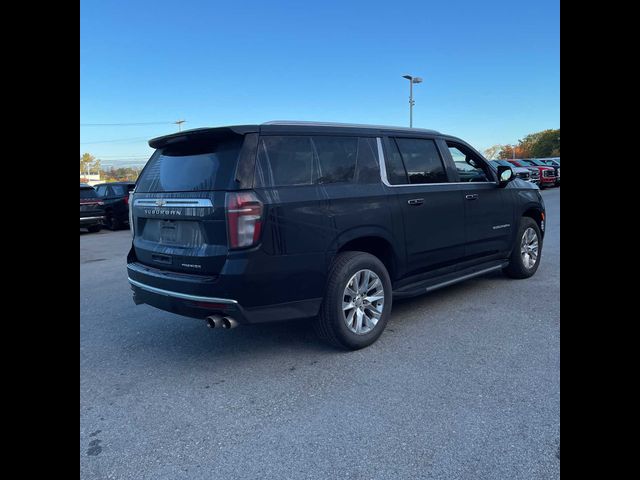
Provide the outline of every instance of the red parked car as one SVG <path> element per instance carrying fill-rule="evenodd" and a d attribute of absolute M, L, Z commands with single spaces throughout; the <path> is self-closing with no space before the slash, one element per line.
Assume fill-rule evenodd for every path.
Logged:
<path fill-rule="evenodd" d="M 539 185 L 540 189 L 555 186 L 557 178 L 556 177 L 555 170 L 553 167 L 545 166 L 539 166 L 532 162 L 527 160 L 517 159 L 513 160 L 508 158 L 507 161 L 518 167 L 533 168 L 538 168 L 540 175 L 540 181 Z"/>

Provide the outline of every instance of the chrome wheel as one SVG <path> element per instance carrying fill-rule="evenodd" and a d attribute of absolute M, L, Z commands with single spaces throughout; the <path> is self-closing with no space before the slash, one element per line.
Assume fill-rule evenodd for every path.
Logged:
<path fill-rule="evenodd" d="M 520 250 L 523 264 L 525 268 L 530 269 L 534 267 L 537 261 L 538 255 L 538 236 L 536 232 L 533 228 L 530 227 L 525 230 L 521 240 L 521 248 Z"/>
<path fill-rule="evenodd" d="M 381 280 L 377 274 L 366 268 L 355 273 L 348 282 L 344 290 L 342 307 L 343 313 L 343 318 L 349 330 L 357 334 L 366 334 L 373 330 L 380 319 L 383 311 L 384 301 L 384 288 Z"/>

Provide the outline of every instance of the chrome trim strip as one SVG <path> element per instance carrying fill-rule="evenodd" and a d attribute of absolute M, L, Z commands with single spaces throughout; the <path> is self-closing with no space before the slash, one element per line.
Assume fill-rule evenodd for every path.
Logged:
<path fill-rule="evenodd" d="M 80 217 L 80 221 L 87 220 L 98 220 L 96 219 L 104 220 L 105 217 L 103 216 L 94 216 L 92 217 Z"/>
<path fill-rule="evenodd" d="M 161 295 L 183 299 L 187 300 L 229 304 L 239 304 L 236 300 L 212 297 L 199 296 L 170 291 L 150 286 L 134 280 L 128 277 L 129 282 L 133 285 L 144 290 Z"/>
<path fill-rule="evenodd" d="M 381 180 L 386 186 L 394 188 L 401 187 L 408 187 L 431 186 L 454 185 L 467 185 L 490 184 L 496 185 L 496 182 L 455 182 L 435 183 L 413 184 L 404 184 L 394 185 L 389 183 L 387 176 L 386 167 L 382 146 L 382 142 L 380 137 L 376 137 L 377 141 Z"/>
<path fill-rule="evenodd" d="M 164 207 L 168 208 L 173 207 L 179 207 L 200 208 L 213 207 L 212 201 L 209 199 L 185 198 L 143 198 L 134 200 L 134 206 L 139 207 Z M 162 202 L 159 206 L 158 201 Z"/>
<path fill-rule="evenodd" d="M 495 270 L 503 268 L 504 264 L 503 265 L 499 265 L 492 267 L 476 272 L 469 274 L 447 281 L 426 288 L 426 291 L 429 292 L 446 286 L 466 280 Z"/>

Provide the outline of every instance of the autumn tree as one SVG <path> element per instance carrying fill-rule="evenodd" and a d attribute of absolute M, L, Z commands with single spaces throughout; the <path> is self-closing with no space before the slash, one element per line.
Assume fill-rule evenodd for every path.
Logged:
<path fill-rule="evenodd" d="M 521 158 L 539 158 L 560 156 L 560 129 L 548 129 L 543 131 L 530 134 L 519 140 L 517 145 L 505 145 L 498 155 L 500 159 Z"/>

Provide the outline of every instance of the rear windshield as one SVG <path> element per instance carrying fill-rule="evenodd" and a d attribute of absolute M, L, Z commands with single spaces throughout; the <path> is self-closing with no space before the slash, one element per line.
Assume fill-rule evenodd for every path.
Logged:
<path fill-rule="evenodd" d="M 237 161 L 243 140 L 243 136 L 234 136 L 221 139 L 209 139 L 182 143 L 157 150 L 148 162 L 136 184 L 136 192 L 169 192 L 202 191 L 224 189 L 229 183 L 234 174 Z"/>
<path fill-rule="evenodd" d="M 82 199 L 97 198 L 97 194 L 94 188 L 80 188 L 80 199 Z"/>

